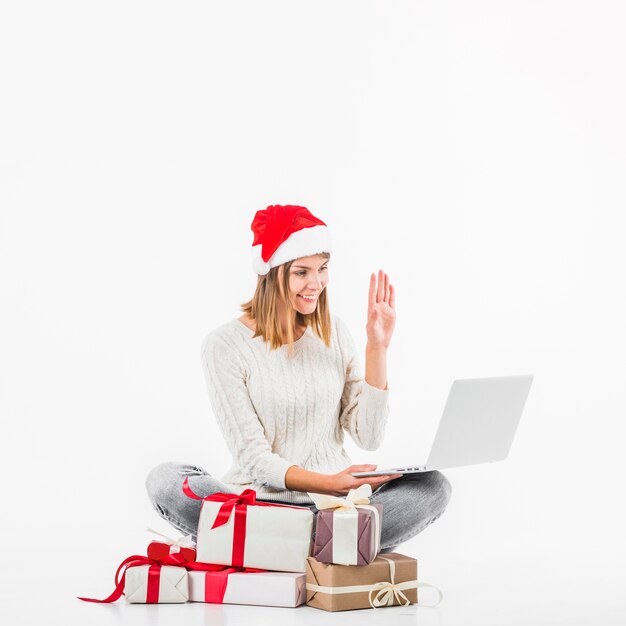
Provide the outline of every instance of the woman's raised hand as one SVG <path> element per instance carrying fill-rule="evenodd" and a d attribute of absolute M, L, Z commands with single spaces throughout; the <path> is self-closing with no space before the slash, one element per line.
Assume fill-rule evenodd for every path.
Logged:
<path fill-rule="evenodd" d="M 381 485 L 402 476 L 402 474 L 366 477 L 355 477 L 350 474 L 354 472 L 374 471 L 378 465 L 353 465 L 338 473 L 330 476 L 330 488 L 329 495 L 342 496 L 347 495 L 350 489 L 355 489 L 364 484 L 370 484 L 373 491 Z"/>
<path fill-rule="evenodd" d="M 377 282 L 376 274 L 371 273 L 368 302 L 368 311 L 366 328 L 368 345 L 372 347 L 379 347 L 388 348 L 390 343 L 395 325 L 396 316 L 395 307 L 395 287 L 390 284 L 388 275 L 379 269 Z"/>

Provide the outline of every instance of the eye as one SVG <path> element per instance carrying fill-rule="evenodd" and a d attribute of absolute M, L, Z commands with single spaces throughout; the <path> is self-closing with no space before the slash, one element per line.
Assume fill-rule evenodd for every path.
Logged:
<path fill-rule="evenodd" d="M 303 276 L 306 275 L 306 270 L 301 271 L 295 272 L 295 274 L 299 276 Z M 327 266 L 325 267 L 324 267 L 319 271 L 325 271 L 329 268 Z"/>

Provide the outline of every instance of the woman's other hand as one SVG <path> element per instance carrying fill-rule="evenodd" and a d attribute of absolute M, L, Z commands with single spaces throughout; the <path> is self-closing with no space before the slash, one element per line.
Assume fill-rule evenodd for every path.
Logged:
<path fill-rule="evenodd" d="M 347 495 L 351 489 L 356 489 L 364 484 L 369 484 L 373 491 L 381 485 L 392 480 L 399 478 L 403 474 L 392 474 L 379 476 L 363 477 L 356 477 L 352 476 L 352 472 L 361 472 L 374 471 L 378 465 L 353 465 L 338 473 L 329 476 L 329 490 L 326 492 L 330 495 L 341 496 Z"/>
<path fill-rule="evenodd" d="M 378 282 L 375 273 L 371 274 L 370 280 L 366 329 L 368 347 L 388 349 L 396 322 L 395 299 L 395 287 L 390 283 L 388 275 L 380 269 L 378 273 Z"/>

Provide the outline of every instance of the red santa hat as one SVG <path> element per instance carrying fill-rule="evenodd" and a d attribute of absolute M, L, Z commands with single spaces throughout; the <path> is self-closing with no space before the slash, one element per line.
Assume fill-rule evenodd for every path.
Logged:
<path fill-rule="evenodd" d="M 325 223 L 311 213 L 305 207 L 290 205 L 272 205 L 263 210 L 257 211 L 252 222 L 251 228 L 254 234 L 252 249 L 252 261 L 255 272 L 260 275 L 266 275 L 272 268 L 292 260 L 325 252 L 331 253 L 331 240 L 329 231 Z"/>

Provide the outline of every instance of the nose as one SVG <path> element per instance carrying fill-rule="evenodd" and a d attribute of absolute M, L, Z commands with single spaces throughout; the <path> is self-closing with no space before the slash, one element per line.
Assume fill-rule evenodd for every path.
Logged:
<path fill-rule="evenodd" d="M 321 289 L 322 283 L 321 278 L 318 276 L 309 282 L 309 289 L 313 290 L 317 290 Z"/>

